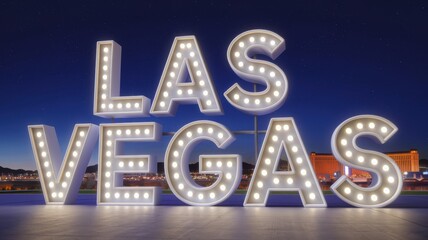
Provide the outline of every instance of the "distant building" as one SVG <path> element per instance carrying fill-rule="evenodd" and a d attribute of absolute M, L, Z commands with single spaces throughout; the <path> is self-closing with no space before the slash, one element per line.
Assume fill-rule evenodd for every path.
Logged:
<path fill-rule="evenodd" d="M 365 171 L 357 169 L 353 169 L 345 167 L 344 165 L 337 161 L 335 157 L 331 154 L 323 154 L 312 152 L 310 156 L 310 159 L 316 175 L 318 179 L 322 179 L 327 180 L 331 178 L 335 178 L 342 175 L 346 175 L 354 177 L 370 177 L 369 173 Z M 402 173 L 407 172 L 419 172 L 419 154 L 417 150 L 411 150 L 407 152 L 401 152 L 385 153 L 390 157 L 396 162 L 400 169 Z"/>

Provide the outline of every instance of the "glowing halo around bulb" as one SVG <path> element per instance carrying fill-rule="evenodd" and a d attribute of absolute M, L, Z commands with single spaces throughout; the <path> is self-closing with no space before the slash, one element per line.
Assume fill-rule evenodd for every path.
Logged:
<path fill-rule="evenodd" d="M 223 149 L 227 147 L 234 139 L 233 135 L 222 125 L 218 123 L 210 121 L 196 121 L 188 124 L 178 130 L 171 140 L 167 148 L 165 155 L 165 175 L 171 190 L 178 198 L 189 205 L 204 206 L 214 205 L 223 201 L 235 192 L 241 180 L 242 170 L 242 161 L 240 155 L 233 154 L 229 155 L 201 155 L 199 158 L 199 169 L 200 173 L 213 174 L 219 174 L 218 178 L 210 187 L 202 187 L 195 183 L 191 177 L 188 166 L 190 153 L 195 146 L 200 141 L 207 140 L 215 143 L 217 147 Z"/>
<path fill-rule="evenodd" d="M 147 122 L 145 123 L 127 123 L 105 124 L 100 124 L 99 159 L 98 171 L 97 202 L 98 205 L 154 205 L 159 201 L 160 187 L 123 187 L 123 173 L 155 173 L 157 168 L 156 161 L 149 155 L 120 155 L 120 148 L 124 141 L 158 141 L 162 133 L 161 124 Z"/>
<path fill-rule="evenodd" d="M 93 150 L 97 140 L 99 128 L 95 125 L 91 124 L 76 124 L 73 131 L 72 135 L 63 160 L 61 161 L 61 152 L 55 130 L 53 127 L 45 125 L 32 125 L 28 126 L 29 133 L 43 194 L 46 204 L 72 204 L 76 199 L 85 171 L 90 159 Z"/>
<path fill-rule="evenodd" d="M 197 103 L 201 112 L 205 114 L 222 114 L 222 108 L 216 92 L 213 85 L 197 42 L 195 36 L 184 36 L 175 38 L 156 92 L 150 113 L 157 116 L 170 116 L 175 114 L 178 103 Z M 190 78 L 189 82 L 185 81 Z"/>
<path fill-rule="evenodd" d="M 150 104 L 150 99 L 143 96 L 120 96 L 120 80 L 121 58 L 121 46 L 114 41 L 110 40 L 111 41 L 101 41 L 97 42 L 97 49 L 95 74 L 94 106 L 93 111 L 94 115 L 106 118 L 121 117 L 129 117 L 148 116 Z"/>
<path fill-rule="evenodd" d="M 243 206 L 265 206 L 269 195 L 271 191 L 298 191 L 305 207 L 326 207 L 326 203 L 313 169 L 294 121 L 293 118 L 273 118 L 270 122 L 254 171 Z M 285 149 L 292 171 L 277 171 L 275 167 L 279 164 L 281 153 Z"/>
<path fill-rule="evenodd" d="M 389 157 L 382 153 L 359 148 L 356 143 L 357 138 L 361 136 L 372 136 L 379 140 L 382 144 L 392 137 L 398 129 L 393 123 L 386 119 L 375 115 L 361 115 L 347 119 L 337 127 L 332 136 L 331 143 L 333 153 L 337 160 L 345 165 L 370 172 L 372 176 L 372 182 L 370 186 L 366 188 L 358 186 L 345 176 L 340 177 L 331 187 L 332 191 L 344 201 L 356 207 L 382 207 L 387 205 L 396 199 L 399 195 L 401 191 L 403 183 L 400 170 L 396 163 Z M 344 145 L 345 140 L 350 144 Z"/>
<path fill-rule="evenodd" d="M 285 41 L 282 37 L 275 33 L 270 31 L 257 29 L 244 32 L 239 35 L 231 42 L 227 51 L 227 56 L 229 64 L 234 72 L 242 79 L 255 83 L 265 85 L 266 89 L 260 92 L 250 92 L 245 90 L 236 83 L 227 90 L 224 95 L 228 102 L 236 108 L 244 112 L 252 114 L 261 115 L 270 113 L 282 106 L 285 100 L 288 89 L 288 82 L 285 73 L 276 65 L 267 61 L 261 60 L 251 59 L 252 55 L 259 54 L 266 55 L 275 60 L 285 49 Z"/>

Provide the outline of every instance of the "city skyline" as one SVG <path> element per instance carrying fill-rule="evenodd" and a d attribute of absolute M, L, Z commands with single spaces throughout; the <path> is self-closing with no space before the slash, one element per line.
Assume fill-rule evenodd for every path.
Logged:
<path fill-rule="evenodd" d="M 252 91 L 252 85 L 234 74 L 226 60 L 227 47 L 233 38 L 246 30 L 264 28 L 275 32 L 286 39 L 286 50 L 275 60 L 266 59 L 279 66 L 287 74 L 289 85 L 288 96 L 283 106 L 274 113 L 259 117 L 259 130 L 266 130 L 271 117 L 294 117 L 307 152 L 331 152 L 330 139 L 335 128 L 347 118 L 362 114 L 374 114 L 387 118 L 399 127 L 398 132 L 385 144 L 365 139 L 359 142 L 362 147 L 386 152 L 418 150 L 421 158 L 428 158 L 428 125 L 424 122 L 428 115 L 426 95 L 428 88 L 425 72 L 428 66 L 424 54 L 427 50 L 428 33 L 423 30 L 427 19 L 425 6 L 421 3 L 392 2 L 386 5 L 368 2 L 347 4 L 335 3 L 287 3 L 285 8 L 274 7 L 280 2 L 269 2 L 257 8 L 254 2 L 240 3 L 236 1 L 213 2 L 209 4 L 165 2 L 125 3 L 105 2 L 102 7 L 95 3 L 69 4 L 49 3 L 39 4 L 24 1 L 20 3 L 2 2 L 0 26 L 4 33 L 0 43 L 0 101 L 3 108 L 0 131 L 0 166 L 13 168 L 36 169 L 26 125 L 45 124 L 55 127 L 64 154 L 75 123 L 110 123 L 114 120 L 97 117 L 92 114 L 94 85 L 96 41 L 114 40 L 122 46 L 121 96 L 144 95 L 152 100 L 173 41 L 176 36 L 195 35 L 224 110 L 223 116 L 207 116 L 199 112 L 197 105 L 180 105 L 175 117 L 155 117 L 114 119 L 115 122 L 157 122 L 163 125 L 165 132 L 174 132 L 191 121 L 206 119 L 221 123 L 232 131 L 253 129 L 253 117 L 234 108 L 223 98 L 223 93 L 235 82 Z M 244 159 L 254 158 L 254 149 L 247 146 L 254 143 L 253 136 L 237 135 L 236 141 L 224 151 L 216 150 L 212 143 L 202 143 L 194 154 L 217 152 L 242 154 Z M 165 136 L 160 143 L 128 143 L 125 148 L 127 154 L 146 154 L 153 152 L 158 157 L 157 161 L 163 161 L 163 153 L 171 136 Z M 98 148 L 95 148 L 89 165 L 96 164 Z M 258 138 L 261 146 L 263 134 Z"/>

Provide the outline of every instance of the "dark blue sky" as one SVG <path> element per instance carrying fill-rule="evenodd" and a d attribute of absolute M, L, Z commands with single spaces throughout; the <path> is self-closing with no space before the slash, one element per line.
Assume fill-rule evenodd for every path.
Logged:
<path fill-rule="evenodd" d="M 191 1 L 89 1 L 0 1 L 0 8 L 0 115 L 0 166 L 35 169 L 27 128 L 31 124 L 47 124 L 55 127 L 64 151 L 75 123 L 107 123 L 112 121 L 92 115 L 96 40 L 114 40 L 122 46 L 122 70 L 121 95 L 143 95 L 153 99 L 174 36 L 195 35 L 198 41 L 224 109 L 224 116 L 208 117 L 200 113 L 196 105 L 179 106 L 176 117 L 153 117 L 115 120 L 118 122 L 153 121 L 161 123 L 166 131 L 175 131 L 193 120 L 210 119 L 223 124 L 232 130 L 252 129 L 253 118 L 231 107 L 221 94 L 235 82 L 251 90 L 253 86 L 237 77 L 227 63 L 226 52 L 230 41 L 243 31 L 259 28 L 271 30 L 286 38 L 286 50 L 273 62 L 282 68 L 289 80 L 289 92 L 285 104 L 274 113 L 259 118 L 259 129 L 266 129 L 270 117 L 294 117 L 308 152 L 331 152 L 330 137 L 337 125 L 349 117 L 361 114 L 376 114 L 387 118 L 398 126 L 399 132 L 383 146 L 374 141 L 360 142 L 364 147 L 386 151 L 406 151 L 412 148 L 418 149 L 422 158 L 428 158 L 428 101 L 427 62 L 428 24 L 427 3 L 422 1 L 390 1 L 386 2 L 362 1 L 343 2 L 339 1 Z M 253 161 L 252 136 L 240 136 L 227 152 L 241 153 L 246 161 Z M 152 151 L 161 157 L 170 137 L 157 144 L 134 144 L 129 146 L 128 152 L 148 153 Z M 204 144 L 201 149 L 212 148 L 212 144 Z M 96 162 L 97 148 L 90 164 Z"/>

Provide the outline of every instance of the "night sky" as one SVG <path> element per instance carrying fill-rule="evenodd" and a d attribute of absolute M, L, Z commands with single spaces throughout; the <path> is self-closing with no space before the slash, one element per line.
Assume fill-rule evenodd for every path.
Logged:
<path fill-rule="evenodd" d="M 227 63 L 226 52 L 229 44 L 235 36 L 249 29 L 267 29 L 275 32 L 286 39 L 286 50 L 273 62 L 286 73 L 289 84 L 288 96 L 283 106 L 274 113 L 259 117 L 259 129 L 266 129 L 271 117 L 293 117 L 296 123 L 308 152 L 331 153 L 330 138 L 335 128 L 347 118 L 361 114 L 374 114 L 387 118 L 398 126 L 399 130 L 384 146 L 373 140 L 360 140 L 361 146 L 385 152 L 419 150 L 421 158 L 428 158 L 428 84 L 427 80 L 428 62 L 427 2 L 421 1 L 319 1 L 189 1 L 185 3 L 178 1 L 0 1 L 0 122 L 0 166 L 14 168 L 36 169 L 26 125 L 47 124 L 55 127 L 64 153 L 75 123 L 111 123 L 111 119 L 97 117 L 92 114 L 95 67 L 96 42 L 102 40 L 114 40 L 122 46 L 121 96 L 144 95 L 152 100 L 175 36 L 195 35 L 224 109 L 224 116 L 206 116 L 199 112 L 197 105 L 180 105 L 175 117 L 151 117 L 113 120 L 117 122 L 138 122 L 154 121 L 163 125 L 165 131 L 175 131 L 193 120 L 208 119 L 221 123 L 231 130 L 252 130 L 253 117 L 233 108 L 223 97 L 223 92 L 236 82 L 249 91 L 254 86 L 235 75 Z M 242 154 L 244 161 L 253 162 L 253 137 L 241 136 L 225 151 L 215 150 L 212 143 L 203 143 L 198 151 L 209 154 L 223 152 Z M 170 137 L 165 137 L 161 143 L 136 143 L 127 145 L 127 153 L 154 153 L 161 162 Z M 98 149 L 95 149 L 90 165 L 96 163 Z"/>

